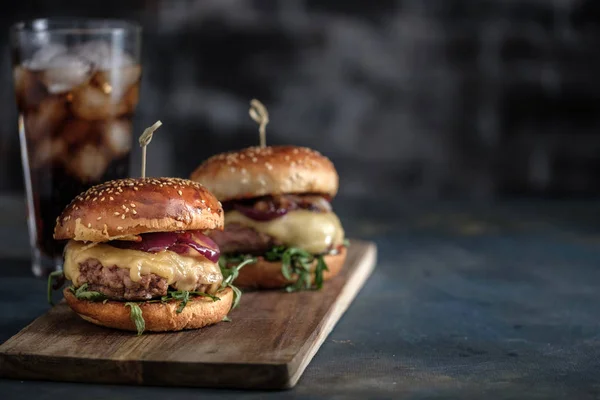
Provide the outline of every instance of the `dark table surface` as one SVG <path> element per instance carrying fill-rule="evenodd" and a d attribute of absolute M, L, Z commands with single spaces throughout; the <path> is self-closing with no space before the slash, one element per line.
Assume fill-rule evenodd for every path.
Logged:
<path fill-rule="evenodd" d="M 532 200 L 481 205 L 459 203 L 399 204 L 391 199 L 373 207 L 373 202 L 357 199 L 338 199 L 334 205 L 344 222 L 349 236 L 372 240 L 378 244 L 379 260 L 376 270 L 314 358 L 295 389 L 284 392 L 244 392 L 182 388 L 139 387 L 0 380 L 0 398 L 29 398 L 42 399 L 82 396 L 87 400 L 111 398 L 125 399 L 262 398 L 467 398 L 592 399 L 600 396 L 600 202 L 545 202 Z M 20 201 L 8 200 L 0 210 L 0 255 L 2 259 L 0 301 L 0 341 L 4 341 L 48 308 L 45 302 L 45 282 L 32 278 L 24 252 L 28 247 Z"/>

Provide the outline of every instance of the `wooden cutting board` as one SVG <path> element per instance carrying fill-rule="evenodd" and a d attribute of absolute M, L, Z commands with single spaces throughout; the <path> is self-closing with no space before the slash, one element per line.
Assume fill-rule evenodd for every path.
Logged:
<path fill-rule="evenodd" d="M 0 346 L 0 376 L 8 378 L 104 383 L 266 389 L 284 389 L 293 387 L 314 355 L 356 295 L 374 268 L 376 260 L 376 247 L 374 243 L 352 240 L 345 267 L 339 276 L 325 283 L 321 291 L 290 293 L 275 291 L 245 293 L 239 307 L 230 314 L 232 321 L 197 330 L 174 333 L 145 333 L 139 337 L 132 333 L 108 329 L 85 322 L 68 308 L 63 301 Z"/>

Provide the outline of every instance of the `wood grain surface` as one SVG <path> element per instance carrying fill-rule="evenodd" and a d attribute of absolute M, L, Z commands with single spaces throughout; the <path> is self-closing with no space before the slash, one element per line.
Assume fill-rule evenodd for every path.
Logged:
<path fill-rule="evenodd" d="M 138 338 L 134 333 L 118 331 L 96 326 L 83 321 L 62 302 L 0 346 L 0 376 L 15 379 L 34 379 L 81 382 L 263 389 L 284 389 L 293 387 L 316 352 L 354 298 L 374 268 L 376 260 L 376 247 L 374 243 L 352 240 L 346 263 L 341 275 L 325 283 L 321 291 L 286 293 L 279 291 L 249 292 L 244 294 L 240 307 L 230 314 L 232 321 L 201 329 L 174 333 L 146 333 Z"/>

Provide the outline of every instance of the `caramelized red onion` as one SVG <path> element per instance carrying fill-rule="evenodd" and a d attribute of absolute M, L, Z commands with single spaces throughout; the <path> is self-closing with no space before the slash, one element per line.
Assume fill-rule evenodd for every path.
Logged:
<path fill-rule="evenodd" d="M 251 206 L 247 206 L 240 204 L 233 204 L 234 209 L 238 211 L 248 218 L 258 221 L 269 221 L 280 217 L 286 214 L 291 208 L 276 208 L 272 202 L 268 210 L 262 210 L 258 209 Z"/>
<path fill-rule="evenodd" d="M 182 232 L 162 232 L 148 233 L 140 235 L 142 240 L 138 242 L 128 241 L 112 241 L 110 244 L 118 248 L 135 250 L 153 253 L 168 250 L 183 255 L 194 256 L 196 252 L 213 262 L 217 262 L 220 256 L 220 252 L 217 244 L 211 239 L 200 231 L 184 231 Z"/>
<path fill-rule="evenodd" d="M 238 201 L 232 201 L 222 204 L 226 212 L 233 209 L 238 211 L 249 218 L 258 221 L 269 221 L 284 216 L 287 212 L 299 209 L 303 209 L 315 212 L 331 212 L 331 205 L 327 198 L 320 195 L 289 195 L 267 196 L 250 200 Z"/>

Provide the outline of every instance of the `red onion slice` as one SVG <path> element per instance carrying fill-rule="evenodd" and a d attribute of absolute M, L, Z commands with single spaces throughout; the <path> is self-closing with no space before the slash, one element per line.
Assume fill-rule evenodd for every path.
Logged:
<path fill-rule="evenodd" d="M 217 262 L 220 256 L 220 252 L 217 244 L 200 231 L 185 231 L 183 232 L 164 232 L 148 233 L 140 235 L 142 239 L 140 242 L 122 241 L 113 241 L 109 243 L 118 248 L 135 250 L 153 253 L 168 250 L 184 255 L 195 256 L 194 251 L 205 257 L 212 262 Z"/>
<path fill-rule="evenodd" d="M 251 219 L 258 221 L 269 221 L 281 217 L 287 213 L 290 209 L 280 208 L 275 208 L 273 207 L 268 210 L 258 210 L 250 206 L 246 206 L 239 204 L 234 204 L 234 208 L 245 216 Z"/>

